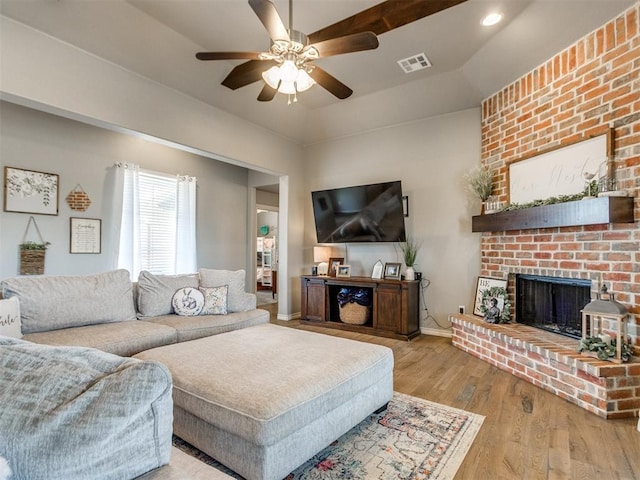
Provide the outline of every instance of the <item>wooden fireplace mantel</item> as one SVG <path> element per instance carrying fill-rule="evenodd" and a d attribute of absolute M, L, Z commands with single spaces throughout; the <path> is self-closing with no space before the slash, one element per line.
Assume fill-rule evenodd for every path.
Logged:
<path fill-rule="evenodd" d="M 614 223 L 634 223 L 634 197 L 600 197 L 595 198 L 535 207 L 517 210 L 506 211 L 472 217 L 472 232 L 479 232 L 502 231 L 543 228 L 590 225 Z"/>

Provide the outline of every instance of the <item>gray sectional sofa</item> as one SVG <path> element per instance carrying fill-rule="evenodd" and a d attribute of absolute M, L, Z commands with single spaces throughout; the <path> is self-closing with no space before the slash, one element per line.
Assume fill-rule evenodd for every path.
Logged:
<path fill-rule="evenodd" d="M 161 363 L 125 358 L 145 350 L 204 337 L 269 322 L 269 312 L 256 308 L 256 295 L 244 292 L 244 271 L 227 271 L 201 269 L 199 274 L 178 276 L 153 275 L 142 271 L 138 283 L 132 283 L 125 269 L 84 276 L 23 276 L 0 282 L 4 299 L 15 297 L 19 299 L 22 339 L 0 337 L 0 456 L 6 458 L 13 471 L 12 480 L 61 478 L 70 479 L 129 479 L 145 474 L 144 479 L 223 478 L 224 474 L 205 466 L 171 447 L 173 411 L 171 374 Z M 227 287 L 226 314 L 180 316 L 174 312 L 173 295 L 181 288 L 217 288 L 223 284 Z"/>
<path fill-rule="evenodd" d="M 5 456 L 16 473 L 12 480 L 38 480 L 47 478 L 124 480 L 143 475 L 144 480 L 211 479 L 225 477 L 221 472 L 198 464 L 196 460 L 171 448 L 171 431 L 250 480 L 279 480 L 393 398 L 393 352 L 386 347 L 268 324 L 269 313 L 256 308 L 256 296 L 244 292 L 244 272 L 200 269 L 198 275 L 164 276 L 142 272 L 134 285 L 124 269 L 87 276 L 60 276 L 20 277 L 1 281 L 4 303 L 19 300 L 22 340 L 0 337 L 0 405 L 12 405 L 0 410 L 0 457 Z"/>
<path fill-rule="evenodd" d="M 21 328 L 24 340 L 49 345 L 91 347 L 121 356 L 130 356 L 148 349 L 203 337 L 268 322 L 269 312 L 256 308 L 256 298 L 254 294 L 244 292 L 244 270 L 233 271 L 201 269 L 198 275 L 155 275 L 142 271 L 136 284 L 131 282 L 128 271 L 122 269 L 113 271 L 83 276 L 22 276 L 0 282 L 3 298 L 18 297 L 20 305 Z M 229 286 L 228 314 L 182 316 L 175 314 L 171 300 L 176 291 L 184 287 L 215 287 L 214 282 L 226 282 Z"/>

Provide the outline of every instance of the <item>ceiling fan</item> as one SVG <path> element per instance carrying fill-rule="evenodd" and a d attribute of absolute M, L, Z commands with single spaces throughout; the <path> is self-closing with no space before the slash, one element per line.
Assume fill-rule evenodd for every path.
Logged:
<path fill-rule="evenodd" d="M 234 90 L 263 79 L 265 84 L 258 97 L 258 101 L 271 101 L 278 92 L 292 95 L 305 90 L 317 83 L 339 99 L 346 99 L 354 91 L 313 62 L 320 58 L 378 48 L 378 35 L 464 2 L 468 0 L 388 0 L 308 35 L 293 29 L 292 0 L 289 0 L 289 29 L 285 27 L 274 4 L 269 0 L 248 0 L 249 4 L 264 26 L 271 40 L 271 46 L 268 52 L 198 52 L 195 57 L 201 60 L 221 60 L 244 59 L 249 60 L 235 67 L 223 81 L 222 85 Z"/>

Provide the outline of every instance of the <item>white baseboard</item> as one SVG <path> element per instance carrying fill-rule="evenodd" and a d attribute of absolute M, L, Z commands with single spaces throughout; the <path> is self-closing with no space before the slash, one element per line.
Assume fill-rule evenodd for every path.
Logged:
<path fill-rule="evenodd" d="M 451 330 L 445 330 L 436 328 L 420 327 L 422 328 L 420 330 L 422 334 L 442 337 L 451 338 L 452 334 Z"/>
<path fill-rule="evenodd" d="M 300 318 L 301 314 L 300 312 L 298 312 L 288 315 L 282 314 L 278 314 L 276 318 L 279 320 L 282 320 L 287 321 L 295 319 Z"/>

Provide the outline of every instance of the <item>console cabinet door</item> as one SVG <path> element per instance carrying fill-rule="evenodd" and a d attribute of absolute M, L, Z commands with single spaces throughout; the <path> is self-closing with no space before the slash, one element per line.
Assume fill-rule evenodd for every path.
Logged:
<path fill-rule="evenodd" d="M 301 303 L 301 314 L 303 320 L 316 321 L 326 321 L 326 289 L 324 280 L 318 279 L 302 278 L 301 292 L 302 296 Z"/>
<path fill-rule="evenodd" d="M 401 287 L 398 285 L 387 285 L 381 284 L 376 287 L 375 302 L 376 313 L 374 316 L 374 328 L 388 331 L 397 332 L 402 309 L 402 300 Z"/>

